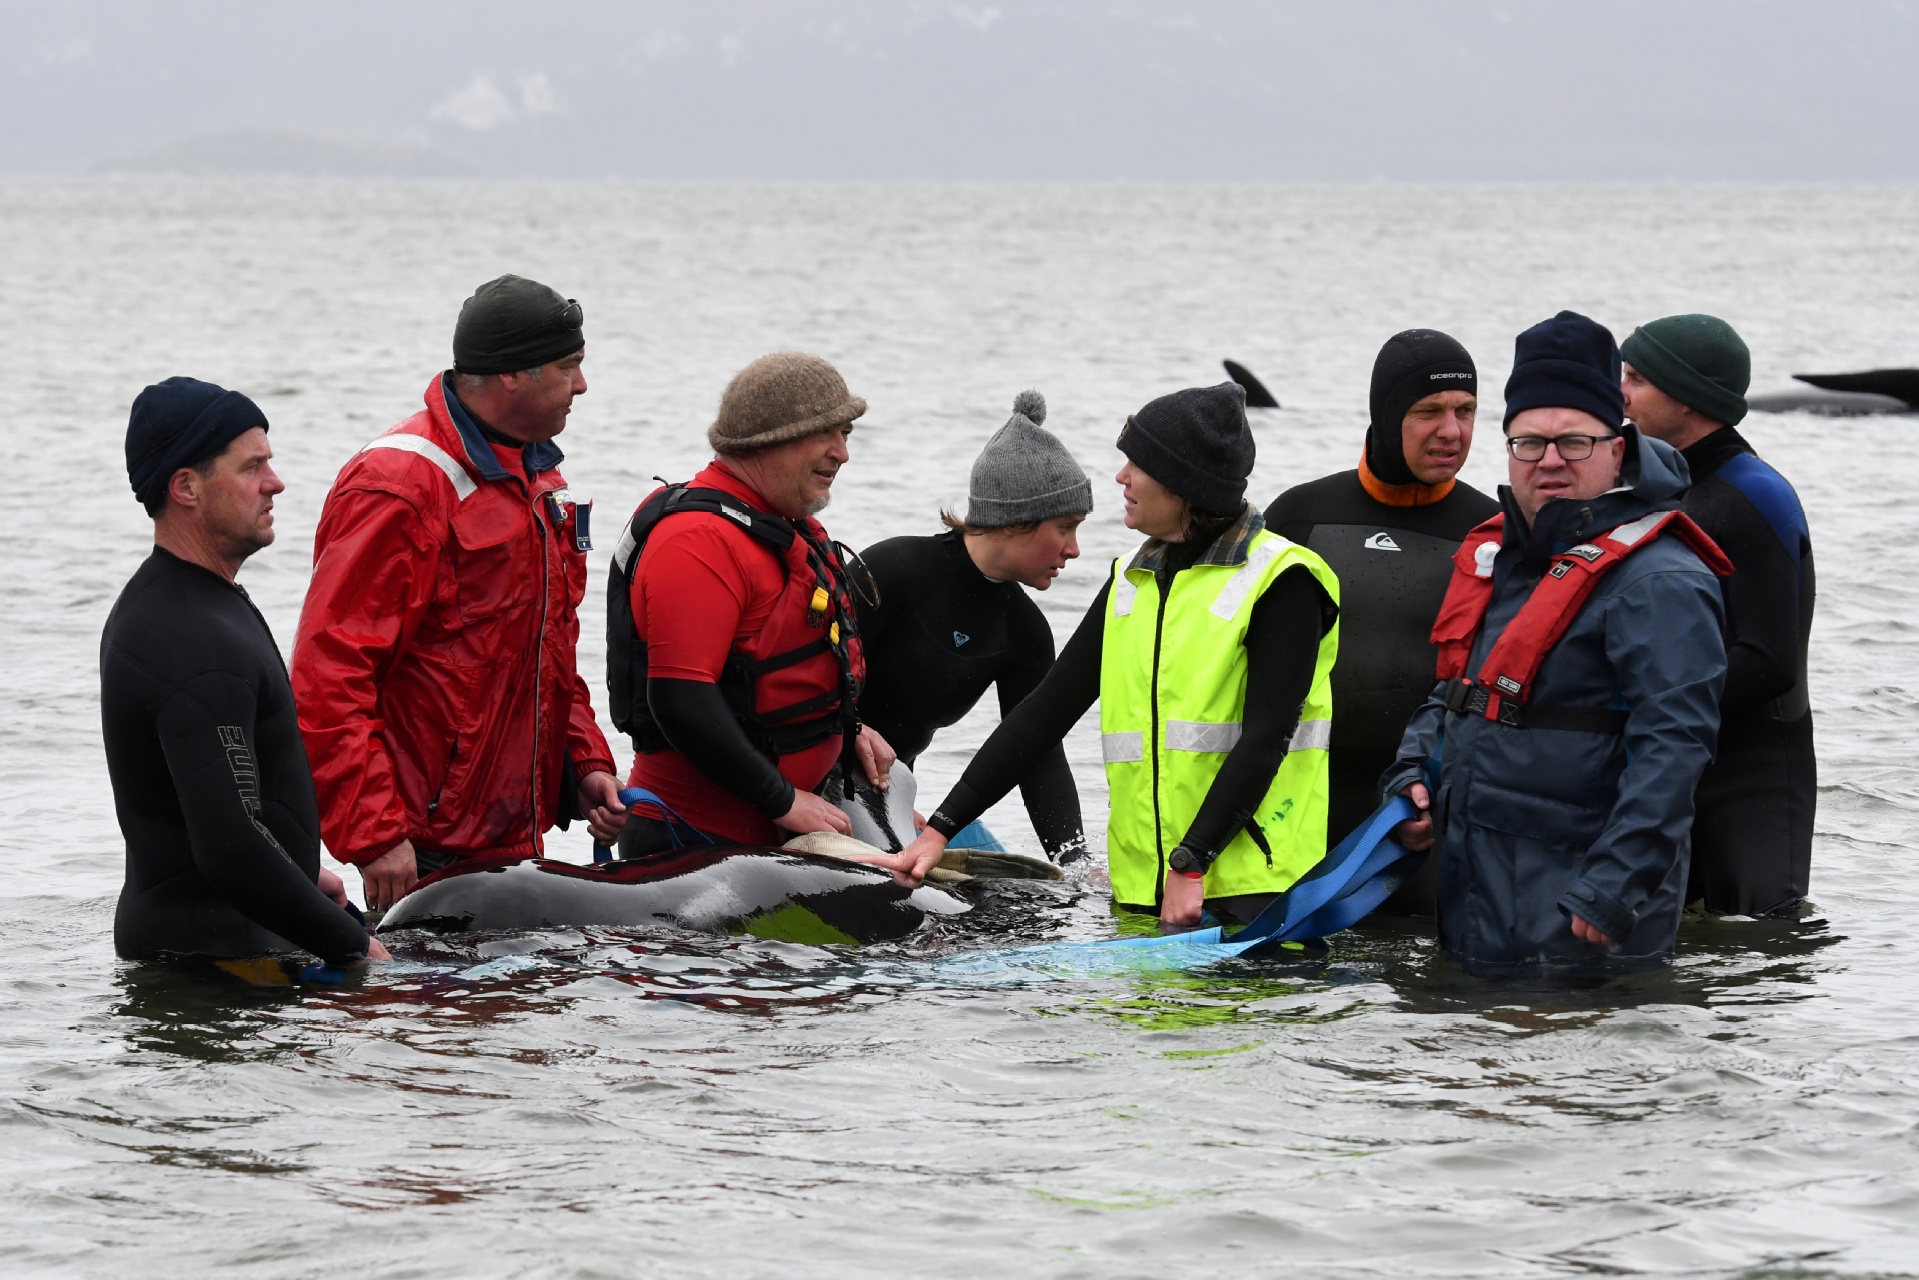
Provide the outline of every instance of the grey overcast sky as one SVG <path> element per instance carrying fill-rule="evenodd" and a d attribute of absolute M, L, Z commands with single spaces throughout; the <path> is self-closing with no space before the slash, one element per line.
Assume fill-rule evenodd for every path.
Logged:
<path fill-rule="evenodd" d="M 102 158 L 232 129 L 292 130 L 355 143 L 426 144 L 491 175 L 715 179 L 1446 180 L 1450 179 L 1919 180 L 1919 0 L 1627 0 L 1596 4 L 1541 0 L 993 0 L 701 0 L 521 0 L 0 0 L 8 36 L 0 53 L 0 173 L 82 173 Z"/>

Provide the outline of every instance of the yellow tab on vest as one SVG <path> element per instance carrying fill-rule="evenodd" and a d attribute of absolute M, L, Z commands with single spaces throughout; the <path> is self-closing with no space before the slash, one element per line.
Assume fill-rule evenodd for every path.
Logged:
<path fill-rule="evenodd" d="M 840 630 L 837 621 L 831 624 L 829 635 L 833 644 L 838 644 L 840 639 Z"/>
<path fill-rule="evenodd" d="M 830 598 L 826 590 L 822 587 L 816 587 L 815 591 L 811 600 L 810 607 L 813 611 L 825 613 L 829 605 Z"/>

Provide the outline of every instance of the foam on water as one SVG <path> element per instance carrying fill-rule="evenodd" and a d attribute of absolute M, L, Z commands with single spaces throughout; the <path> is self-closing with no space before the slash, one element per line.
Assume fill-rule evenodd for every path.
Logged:
<path fill-rule="evenodd" d="M 0 183 L 1 453 L 16 497 L 0 568 L 0 837 L 10 874 L 0 904 L 1 1257 L 9 1274 L 906 1274 L 1440 1276 L 1908 1274 L 1919 1207 L 1919 989 L 1911 980 L 1919 615 L 1904 549 L 1919 541 L 1911 420 L 1755 417 L 1745 431 L 1796 484 L 1812 519 L 1822 590 L 1812 671 L 1823 768 L 1811 922 L 1691 925 L 1675 966 L 1594 989 L 1468 979 L 1416 928 L 1385 923 L 1337 938 L 1329 955 L 1136 972 L 991 969 L 977 951 L 1114 937 L 1098 885 L 1009 883 L 901 945 L 859 951 L 758 940 L 559 929 L 515 938 L 413 939 L 396 965 L 344 989 L 258 988 L 118 964 L 109 939 L 121 857 L 99 748 L 95 648 L 106 610 L 147 547 L 120 458 L 126 404 L 145 382 L 184 372 L 247 389 L 268 412 L 283 477 L 278 541 L 241 579 L 290 645 L 323 490 L 350 452 L 410 411 L 447 356 L 452 315 L 474 283 L 509 269 L 550 281 L 586 306 L 589 390 L 563 439 L 574 494 L 595 500 L 604 545 L 656 475 L 689 476 L 726 377 L 768 349 L 825 353 L 871 403 L 827 521 L 850 544 L 927 530 L 1020 389 L 1041 388 L 1055 429 L 1097 478 L 1084 555 L 1039 602 L 1063 638 L 1130 537 L 1118 521 L 1112 441 L 1126 413 L 1165 390 L 1220 379 L 1221 356 L 1247 362 L 1287 407 L 1257 415 L 1256 498 L 1355 461 L 1373 352 L 1399 327 L 1447 328 L 1479 356 L 1488 411 L 1467 479 L 1497 482 L 1496 405 L 1516 331 L 1566 305 L 1615 327 L 1680 310 L 1724 314 L 1749 338 L 1761 389 L 1795 372 L 1919 363 L 1919 192 L 1909 188 L 1484 188 L 771 187 L 136 181 Z M 994 720 L 989 704 L 921 759 L 923 786 L 941 795 Z M 1098 846 L 1105 803 L 1094 731 L 1084 724 L 1067 745 Z M 600 687 L 602 550 L 585 607 L 582 665 Z M 1016 798 L 988 818 L 1016 847 L 1033 843 Z"/>

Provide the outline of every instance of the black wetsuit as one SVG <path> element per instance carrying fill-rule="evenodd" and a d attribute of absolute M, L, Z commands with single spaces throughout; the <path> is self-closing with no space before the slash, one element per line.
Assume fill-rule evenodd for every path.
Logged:
<path fill-rule="evenodd" d="M 1297 566 L 1282 573 L 1252 607 L 1245 642 L 1248 664 L 1242 736 L 1230 751 L 1181 843 L 1193 850 L 1216 854 L 1243 828 L 1278 773 L 1311 686 L 1320 640 L 1340 614 L 1309 570 Z M 1050 671 L 1032 695 L 1015 707 L 971 762 L 960 781 L 927 822 L 948 839 L 998 800 L 1059 742 L 1099 696 L 1105 615 L 1112 583 L 1110 575 Z M 1248 919 L 1271 895 L 1241 895 L 1214 903 L 1236 916 Z M 1204 547 L 1174 546 L 1165 575 L 1190 567 Z M 1120 904 L 1142 910 L 1157 910 L 1158 904 Z"/>
<path fill-rule="evenodd" d="M 1409 719 L 1430 695 L 1436 682 L 1436 651 L 1428 639 L 1452 573 L 1451 557 L 1471 529 L 1500 511 L 1499 502 L 1460 482 L 1438 502 L 1417 506 L 1390 506 L 1367 493 L 1355 469 L 1287 489 L 1265 511 L 1267 528 L 1318 553 L 1337 574 L 1341 591 L 1340 653 L 1332 673 L 1333 717 L 1329 764 L 1331 796 L 1328 841 L 1338 842 L 1378 807 L 1380 778 L 1392 766 Z M 1432 913 L 1431 886 L 1436 867 L 1430 865 L 1389 903 L 1389 909 Z"/>
<path fill-rule="evenodd" d="M 1688 903 L 1700 900 L 1713 912 L 1747 915 L 1792 914 L 1807 894 L 1816 792 L 1816 759 L 1805 667 L 1816 592 L 1812 552 L 1804 511 L 1789 484 L 1758 457 L 1737 431 L 1727 426 L 1682 451 L 1693 478 L 1683 508 L 1728 555 L 1737 572 L 1722 584 L 1726 613 L 1727 669 L 1716 758 L 1703 775 L 1696 790 Z"/>
<path fill-rule="evenodd" d="M 263 618 L 238 586 L 156 547 L 124 589 L 106 623 L 100 655 L 104 744 L 117 815 L 126 843 L 126 878 L 115 916 L 115 948 L 127 960 L 182 955 L 234 958 L 301 948 L 339 966 L 364 958 L 369 941 L 363 925 L 317 889 L 320 848 L 317 802 L 285 665 Z"/>
<path fill-rule="evenodd" d="M 1002 720 L 1039 685 L 1054 663 L 1054 640 L 1043 614 L 1018 583 L 990 581 L 974 564 L 957 530 L 930 537 L 898 537 L 875 544 L 862 554 L 879 588 L 880 608 L 862 610 L 860 622 L 869 672 L 860 703 L 862 720 L 876 729 L 910 768 L 937 732 L 966 716 L 990 685 L 997 685 Z M 1029 817 L 1048 854 L 1056 858 L 1085 848 L 1077 790 L 1062 747 L 1056 743 L 1018 780 Z"/>

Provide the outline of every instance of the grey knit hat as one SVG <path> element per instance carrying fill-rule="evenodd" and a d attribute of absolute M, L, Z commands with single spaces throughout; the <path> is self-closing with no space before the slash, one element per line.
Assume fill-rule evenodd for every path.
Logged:
<path fill-rule="evenodd" d="M 992 436 L 972 467 L 966 524 L 982 528 L 996 528 L 1050 519 L 1058 516 L 1090 513 L 1093 507 L 1091 481 L 1063 444 L 1040 426 L 1046 415 L 1045 399 L 1037 390 L 1026 390 L 1016 396 L 1012 418 Z"/>
<path fill-rule="evenodd" d="M 717 417 L 707 433 L 710 446 L 720 454 L 742 454 L 848 424 L 866 412 L 867 401 L 850 393 L 844 380 L 832 364 L 817 356 L 795 352 L 780 352 L 758 358 L 733 377 L 723 394 Z"/>

